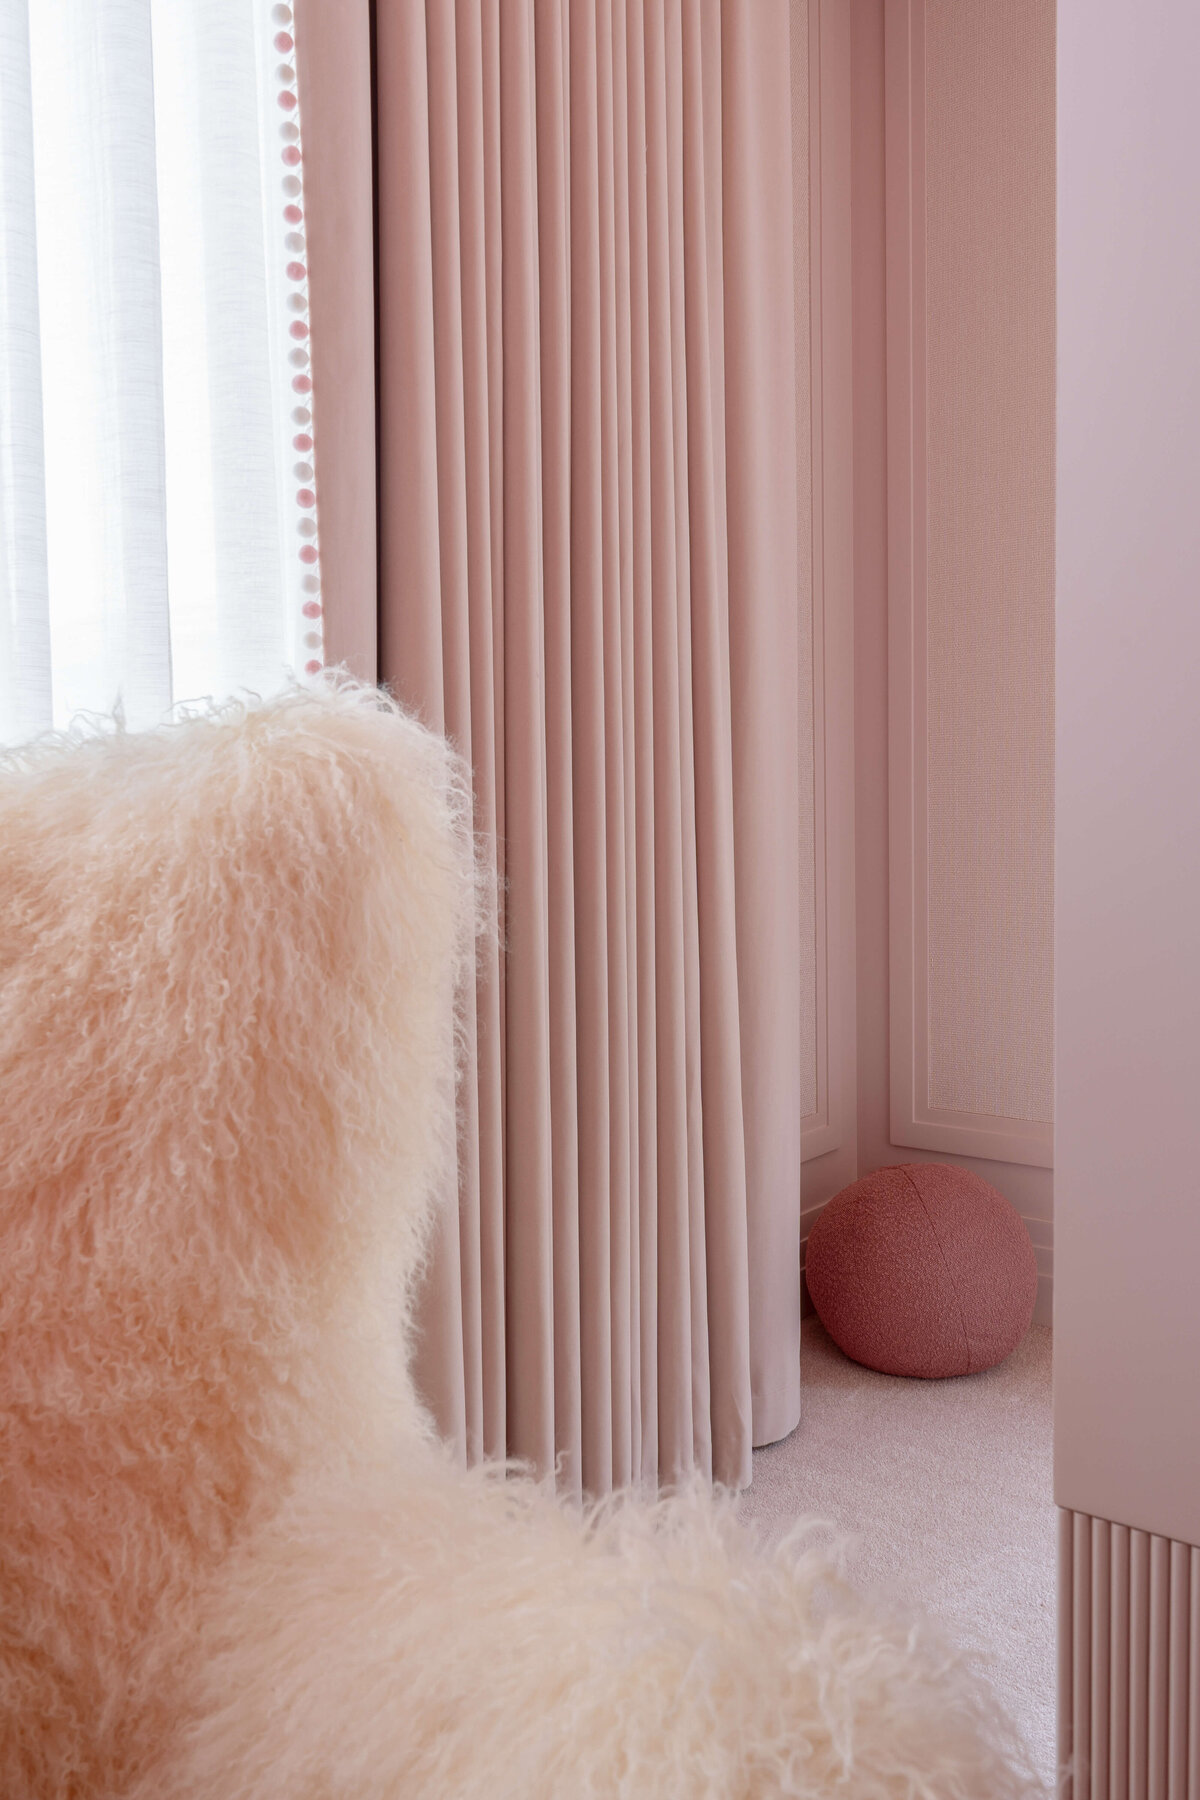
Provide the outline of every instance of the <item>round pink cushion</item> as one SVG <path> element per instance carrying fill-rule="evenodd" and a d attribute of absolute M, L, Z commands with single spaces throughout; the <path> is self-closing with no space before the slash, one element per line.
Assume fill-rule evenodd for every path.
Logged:
<path fill-rule="evenodd" d="M 1010 1202 L 977 1174 L 946 1164 L 905 1164 L 877 1170 L 836 1194 L 818 1217 L 809 1235 L 806 1268 L 809 1292 L 823 1325 L 844 1353 L 861 1364 L 891 1374 L 934 1378 L 974 1373 L 995 1365 L 1014 1349 L 1030 1326 L 1037 1287 L 1036 1257 L 1027 1230 Z"/>

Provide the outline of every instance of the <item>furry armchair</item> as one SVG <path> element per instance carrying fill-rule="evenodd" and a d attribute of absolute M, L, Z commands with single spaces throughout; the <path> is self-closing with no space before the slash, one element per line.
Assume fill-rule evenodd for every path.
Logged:
<path fill-rule="evenodd" d="M 768 1553 L 739 1530 L 727 1497 L 615 1503 L 581 1518 L 540 1485 L 494 1470 L 462 1474 L 437 1445 L 407 1375 L 404 1323 L 435 1184 L 453 1155 L 452 998 L 470 960 L 473 888 L 467 784 L 447 748 L 376 692 L 344 682 L 134 735 L 120 731 L 42 743 L 0 765 L 0 1793 L 8 1800 L 761 1800 L 774 1796 L 1007 1800 L 1035 1788 L 984 1688 L 931 1634 L 863 1607 L 804 1535 Z"/>

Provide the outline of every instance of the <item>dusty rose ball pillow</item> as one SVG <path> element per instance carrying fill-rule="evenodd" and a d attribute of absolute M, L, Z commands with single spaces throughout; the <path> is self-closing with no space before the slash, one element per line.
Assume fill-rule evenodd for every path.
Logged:
<path fill-rule="evenodd" d="M 864 1366 L 895 1375 L 936 1378 L 975 1373 L 997 1364 L 1015 1348 L 1030 1326 L 1037 1287 L 1036 1257 L 1027 1230 L 1007 1198 L 978 1175 L 948 1164 L 905 1164 L 877 1170 L 837 1194 L 819 1215 L 808 1240 L 806 1271 L 809 1292 L 823 1325 L 844 1353 Z"/>

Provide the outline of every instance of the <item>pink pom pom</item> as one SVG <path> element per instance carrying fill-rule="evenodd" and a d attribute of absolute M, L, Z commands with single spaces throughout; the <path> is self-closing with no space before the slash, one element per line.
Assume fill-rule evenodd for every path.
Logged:
<path fill-rule="evenodd" d="M 316 547 L 311 544 L 305 544 L 301 549 L 299 553 L 299 557 L 302 562 L 308 564 L 313 564 L 317 562 L 318 558 L 318 552 Z"/>
<path fill-rule="evenodd" d="M 315 601 L 307 601 L 301 608 L 302 614 L 305 618 L 315 620 L 321 616 L 322 609 L 319 603 Z"/>

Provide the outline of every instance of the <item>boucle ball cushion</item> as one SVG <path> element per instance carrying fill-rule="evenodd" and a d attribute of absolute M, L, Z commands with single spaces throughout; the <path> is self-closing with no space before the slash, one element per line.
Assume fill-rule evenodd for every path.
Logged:
<path fill-rule="evenodd" d="M 977 1174 L 952 1165 L 912 1163 L 879 1169 L 841 1191 L 820 1213 L 809 1236 L 805 1270 L 810 1296 L 823 1325 L 843 1352 L 862 1365 L 890 1374 L 934 1378 L 972 1374 L 997 1364 L 1019 1344 L 1031 1322 L 1037 1287 L 1036 1257 L 1025 1225 L 1006 1197 Z"/>

